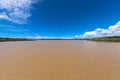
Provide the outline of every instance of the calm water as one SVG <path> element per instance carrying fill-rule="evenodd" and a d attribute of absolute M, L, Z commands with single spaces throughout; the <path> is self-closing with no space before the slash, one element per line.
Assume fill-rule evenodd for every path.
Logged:
<path fill-rule="evenodd" d="M 109 43 L 101 42 L 81 41 L 29 41 L 27 42 L 6 42 L 0 43 L 0 80 L 120 80 L 120 43 Z"/>

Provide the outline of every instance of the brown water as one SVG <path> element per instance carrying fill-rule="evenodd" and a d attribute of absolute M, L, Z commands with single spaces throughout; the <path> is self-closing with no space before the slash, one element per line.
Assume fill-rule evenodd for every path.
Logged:
<path fill-rule="evenodd" d="M 6 42 L 0 43 L 0 80 L 120 80 L 120 43 L 109 43 L 101 42 L 81 41 L 29 41 L 27 42 Z"/>

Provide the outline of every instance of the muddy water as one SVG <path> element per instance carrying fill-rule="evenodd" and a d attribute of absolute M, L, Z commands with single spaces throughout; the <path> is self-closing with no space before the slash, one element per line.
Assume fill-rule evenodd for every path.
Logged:
<path fill-rule="evenodd" d="M 76 41 L 72 40 L 74 41 L 38 41 L 18 42 L 6 42 L 0 43 L 0 80 L 120 80 L 120 43 L 109 43 L 101 42 L 81 41 Z"/>

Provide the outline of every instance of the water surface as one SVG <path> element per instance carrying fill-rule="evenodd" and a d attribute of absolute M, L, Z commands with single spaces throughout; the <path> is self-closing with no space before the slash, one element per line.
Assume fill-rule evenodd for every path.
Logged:
<path fill-rule="evenodd" d="M 0 80 L 120 80 L 120 43 L 114 43 L 106 42 L 108 43 L 102 42 L 82 41 L 73 41 L 75 40 L 67 41 L 63 41 L 65 40 L 59 41 L 54 40 L 49 41 L 45 40 L 47 41 L 34 41 L 14 42 L 4 42 L 0 43 Z"/>

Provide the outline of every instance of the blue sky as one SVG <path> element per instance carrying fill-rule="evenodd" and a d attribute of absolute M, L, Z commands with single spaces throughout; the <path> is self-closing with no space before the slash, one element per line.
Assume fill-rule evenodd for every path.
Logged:
<path fill-rule="evenodd" d="M 96 37 L 120 35 L 120 21 L 119 23 L 120 17 L 120 4 L 119 6 L 120 0 L 1 0 L 0 3 L 0 37 L 20 37 L 35 38 L 39 38 L 58 37 Z"/>

